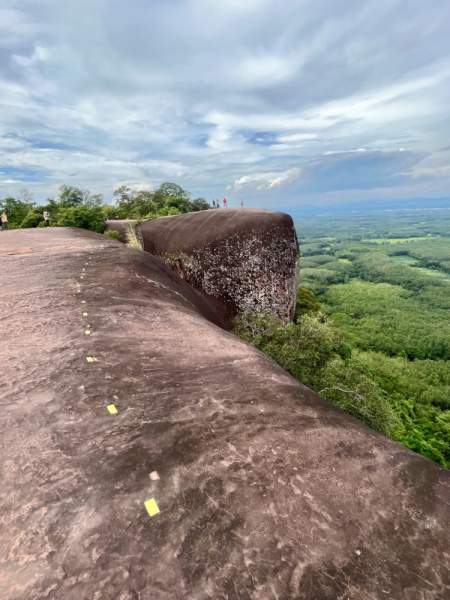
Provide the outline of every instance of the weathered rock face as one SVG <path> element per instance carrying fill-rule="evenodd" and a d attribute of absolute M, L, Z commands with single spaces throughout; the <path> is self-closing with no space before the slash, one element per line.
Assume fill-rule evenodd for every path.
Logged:
<path fill-rule="evenodd" d="M 222 209 L 192 213 L 149 221 L 139 227 L 144 241 L 144 249 L 157 257 L 174 270 L 186 281 L 204 293 L 228 321 L 246 311 L 254 312 L 267 311 L 286 322 L 293 320 L 299 274 L 299 249 L 293 221 L 289 215 L 259 210 Z"/>
<path fill-rule="evenodd" d="M 105 237 L 79 230 L 47 229 L 0 232 L 0 363 L 1 367 L 0 408 L 1 485 L 0 490 L 0 600 L 291 600 L 447 600 L 450 596 L 450 472 L 365 427 L 290 377 L 270 359 L 222 329 L 213 308 L 200 294 L 149 254 L 131 250 Z M 153 497 L 161 512 L 150 518 L 143 504 Z M 117 415 L 108 413 L 109 404 L 116 405 Z"/>

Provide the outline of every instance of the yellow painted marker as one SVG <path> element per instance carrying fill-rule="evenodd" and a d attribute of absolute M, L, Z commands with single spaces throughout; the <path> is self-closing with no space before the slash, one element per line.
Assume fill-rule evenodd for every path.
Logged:
<path fill-rule="evenodd" d="M 92 357 L 86 357 L 87 362 L 91 363 L 95 361 L 94 360 Z"/>
<path fill-rule="evenodd" d="M 85 334 L 88 335 L 90 335 L 91 331 L 90 333 L 90 330 L 85 330 Z"/>
<path fill-rule="evenodd" d="M 118 412 L 114 404 L 110 404 L 112 405 L 108 405 L 107 408 L 110 414 L 117 414 Z"/>
<path fill-rule="evenodd" d="M 144 503 L 145 506 L 150 516 L 154 516 L 160 512 L 160 510 L 157 505 L 155 500 L 152 498 Z"/>
<path fill-rule="evenodd" d="M 82 303 L 86 303 L 87 302 L 83 300 Z"/>
<path fill-rule="evenodd" d="M 80 293 L 82 291 L 79 289 L 78 288 L 77 293 Z"/>
<path fill-rule="evenodd" d="M 88 316 L 88 314 L 89 313 L 85 312 L 84 311 L 83 316 Z"/>

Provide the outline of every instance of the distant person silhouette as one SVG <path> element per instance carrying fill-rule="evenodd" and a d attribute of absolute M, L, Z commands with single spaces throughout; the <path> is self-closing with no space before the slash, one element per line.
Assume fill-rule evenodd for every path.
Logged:
<path fill-rule="evenodd" d="M 227 208 L 227 201 L 224 197 L 223 202 L 224 209 L 225 208 Z"/>
<path fill-rule="evenodd" d="M 212 202 L 213 206 L 213 208 L 216 208 L 216 204 L 214 199 Z"/>
<path fill-rule="evenodd" d="M 7 230 L 8 228 L 8 220 L 5 210 L 1 215 L 1 220 L 2 230 Z"/>
<path fill-rule="evenodd" d="M 48 212 L 44 210 L 43 217 L 46 223 L 46 226 L 49 227 L 49 220 L 50 216 Z"/>
<path fill-rule="evenodd" d="M 241 210 L 244 208 L 244 203 L 242 198 L 240 202 Z"/>

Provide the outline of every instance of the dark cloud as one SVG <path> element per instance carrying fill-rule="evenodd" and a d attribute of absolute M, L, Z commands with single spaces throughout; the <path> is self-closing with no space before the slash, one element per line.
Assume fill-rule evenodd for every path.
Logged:
<path fill-rule="evenodd" d="M 360 152 L 338 153 L 324 156 L 310 162 L 306 165 L 303 189 L 309 192 L 318 192 L 355 189 L 360 190 L 366 190 L 403 185 L 409 181 L 411 169 L 417 165 L 425 158 L 426 154 L 404 151 L 398 152 L 362 151 Z"/>

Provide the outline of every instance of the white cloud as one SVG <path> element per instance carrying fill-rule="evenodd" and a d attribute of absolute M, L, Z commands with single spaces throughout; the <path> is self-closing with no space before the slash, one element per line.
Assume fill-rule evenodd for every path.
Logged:
<path fill-rule="evenodd" d="M 15 55 L 13 53 L 12 57 L 13 61 L 19 65 L 26 67 L 29 67 L 37 63 L 42 62 L 46 62 L 52 59 L 52 54 L 50 49 L 40 46 L 36 46 L 32 55 L 28 57 L 27 56 Z"/>
<path fill-rule="evenodd" d="M 234 182 L 234 190 L 239 191 L 249 188 L 253 188 L 259 190 L 269 189 L 280 187 L 286 184 L 291 183 L 298 179 L 301 173 L 301 169 L 297 168 L 292 168 L 285 172 L 281 173 L 255 173 L 257 174 L 243 176 Z M 227 189 L 232 188 L 229 185 Z"/>
<path fill-rule="evenodd" d="M 393 194 L 406 194 L 406 177 L 413 187 L 428 178 L 429 193 L 445 189 L 448 172 L 445 155 L 437 151 L 448 144 L 450 129 L 447 116 L 450 99 L 449 39 L 446 28 L 450 13 L 450 4 L 437 0 L 422 1 L 382 0 L 376 3 L 365 0 L 303 0 L 286 0 L 281 8 L 268 0 L 218 2 L 205 0 L 142 3 L 137 0 L 45 0 L 4 0 L 0 20 L 0 194 L 17 193 L 17 182 L 34 190 L 41 199 L 54 192 L 61 183 L 71 183 L 110 195 L 117 184 L 150 187 L 171 178 L 201 195 L 248 194 L 254 204 L 295 202 L 309 185 L 309 199 L 346 190 L 391 189 Z M 324 159 L 326 154 L 346 165 L 344 182 Z M 341 157 L 364 156 L 363 176 Z M 322 190 L 313 177 L 328 178 L 337 188 Z M 403 163 L 396 158 L 399 149 L 405 156 Z M 396 186 L 390 179 L 399 172 Z M 384 186 L 376 186 L 377 173 Z"/>

